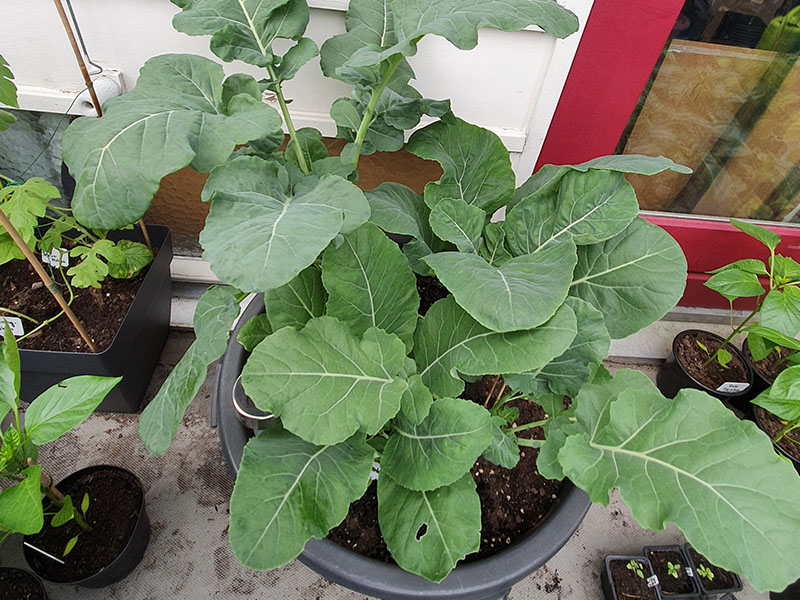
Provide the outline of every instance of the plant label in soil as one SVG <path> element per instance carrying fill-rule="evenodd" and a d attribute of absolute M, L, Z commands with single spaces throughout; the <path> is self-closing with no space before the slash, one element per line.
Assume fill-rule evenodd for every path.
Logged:
<path fill-rule="evenodd" d="M 719 386 L 716 390 L 717 391 L 725 393 L 735 393 L 740 392 L 746 389 L 750 384 L 746 382 L 725 382 Z"/>
<path fill-rule="evenodd" d="M 655 575 L 650 576 L 646 579 L 648 588 L 652 588 L 658 586 L 659 582 L 659 578 Z"/>
<path fill-rule="evenodd" d="M 23 324 L 21 319 L 16 317 L 4 317 L 0 316 L 0 324 L 3 324 L 2 327 L 5 328 L 3 323 L 7 323 L 12 333 L 15 337 L 19 337 L 25 334 Z"/>
<path fill-rule="evenodd" d="M 691 578 L 694 576 L 693 569 L 690 567 L 688 566 L 684 568 L 688 577 Z"/>
<path fill-rule="evenodd" d="M 55 267 L 59 267 L 59 262 L 61 267 L 69 267 L 69 251 L 63 248 L 53 248 L 48 254 L 42 251 L 41 256 L 42 263 Z"/>

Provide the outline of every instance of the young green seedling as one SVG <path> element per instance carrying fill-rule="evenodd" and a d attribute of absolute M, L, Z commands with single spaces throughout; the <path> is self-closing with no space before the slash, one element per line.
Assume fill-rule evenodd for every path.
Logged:
<path fill-rule="evenodd" d="M 642 565 L 637 561 L 631 560 L 626 564 L 626 568 L 631 571 L 640 578 L 644 579 L 644 573 Z"/>
<path fill-rule="evenodd" d="M 667 562 L 668 574 L 673 577 L 677 579 L 679 576 L 679 572 L 681 568 L 681 563 L 673 563 L 670 561 Z"/>
<path fill-rule="evenodd" d="M 708 580 L 709 582 L 713 580 L 714 576 L 713 572 L 710 568 L 705 565 L 701 563 L 697 570 L 698 575 L 703 578 Z"/>

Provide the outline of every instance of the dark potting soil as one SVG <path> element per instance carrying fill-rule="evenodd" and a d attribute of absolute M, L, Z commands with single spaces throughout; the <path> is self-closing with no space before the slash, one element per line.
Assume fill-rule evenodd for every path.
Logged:
<path fill-rule="evenodd" d="M 696 551 L 693 547 L 689 546 L 689 551 L 694 567 L 695 573 L 707 590 L 725 590 L 737 587 L 737 580 L 733 573 L 724 569 L 715 566 L 711 563 L 701 554 Z M 698 574 L 698 570 L 702 564 L 711 570 L 713 577 L 711 580 L 702 577 Z"/>
<path fill-rule="evenodd" d="M 618 599 L 623 600 L 657 600 L 658 598 L 655 588 L 648 587 L 647 580 L 649 576 L 649 571 L 645 563 L 640 563 L 645 577 L 640 577 L 632 570 L 627 568 L 628 560 L 610 560 L 609 565 L 611 582 L 615 587 Z"/>
<path fill-rule="evenodd" d="M 546 479 L 539 474 L 536 465 L 538 449 L 520 447 L 520 461 L 514 469 L 506 469 L 479 458 L 471 469 L 481 503 L 482 519 L 481 543 L 479 551 L 466 557 L 465 561 L 475 560 L 496 553 L 525 535 L 549 513 L 561 486 L 561 481 Z M 329 539 L 342 546 L 368 557 L 386 562 L 393 562 L 380 533 L 378 521 L 376 488 L 373 481 L 364 497 L 352 503 L 344 521 L 330 532 Z M 541 407 L 531 402 L 520 400 L 507 403 L 519 409 L 520 415 L 515 424 L 519 425 L 543 419 L 545 415 Z M 483 404 L 495 380 L 495 376 L 488 376 L 475 383 L 467 384 L 463 397 Z M 531 439 L 544 439 L 542 428 L 538 427 L 520 432 L 519 436 Z M 503 384 L 500 379 L 494 390 L 495 396 Z"/>
<path fill-rule="evenodd" d="M 19 600 L 45 600 L 46 596 L 44 594 L 41 586 L 35 576 L 20 569 L 0 568 L 0 596 L 10 599 Z"/>
<path fill-rule="evenodd" d="M 100 352 L 109 347 L 131 305 L 149 267 L 132 279 L 106 278 L 101 289 L 88 288 L 84 289 L 74 288 L 75 298 L 70 306 Z M 14 260 L 0 267 L 0 306 L 23 313 L 40 322 L 51 318 L 60 312 L 60 308 L 50 292 L 46 290 L 28 262 L 24 260 Z M 19 342 L 20 348 L 72 352 L 90 352 L 88 347 L 65 315 L 61 315 L 55 321 L 36 333 Z M 58 286 L 65 300 L 69 300 L 67 288 L 63 284 Z M 36 326 L 31 322 L 23 319 L 26 332 Z M 61 279 L 57 271 L 52 277 L 56 282 Z"/>
<path fill-rule="evenodd" d="M 768 411 L 759 406 L 755 406 L 759 420 L 763 429 L 772 440 L 783 430 L 784 424 L 780 419 Z M 778 441 L 777 445 L 796 460 L 800 462 L 800 430 L 795 429 Z"/>
<path fill-rule="evenodd" d="M 758 361 L 754 361 L 747 344 L 743 346 L 743 352 L 753 365 L 758 374 L 769 383 L 773 383 L 775 379 L 782 371 L 790 366 L 788 362 L 782 359 L 794 351 L 784 347 L 779 347 L 770 352 L 766 357 Z"/>
<path fill-rule="evenodd" d="M 447 296 L 449 292 L 445 286 L 441 284 L 437 278 L 416 274 L 417 288 L 420 298 L 419 314 L 424 316 L 432 305 L 438 300 Z"/>
<path fill-rule="evenodd" d="M 67 488 L 58 490 L 70 495 L 75 505 L 79 506 L 85 493 L 89 494 L 90 504 L 85 516 L 92 531 L 84 531 L 72 520 L 62 527 L 52 528 L 47 523 L 40 533 L 26 537 L 26 541 L 54 556 L 61 557 L 65 564 L 61 565 L 34 552 L 30 552 L 32 568 L 43 577 L 53 582 L 75 582 L 95 574 L 115 560 L 127 545 L 137 522 L 142 504 L 142 491 L 137 480 L 127 472 L 114 469 L 100 469 L 84 474 Z M 66 557 L 61 556 L 68 542 L 77 533 L 80 537 L 74 548 Z"/>
<path fill-rule="evenodd" d="M 748 382 L 747 371 L 743 362 L 731 351 L 733 357 L 725 369 L 715 360 L 706 365 L 706 361 L 716 352 L 721 345 L 720 340 L 704 332 L 686 335 L 679 339 L 676 348 L 676 358 L 688 373 L 698 381 L 708 387 L 715 390 L 725 382 Z M 701 342 L 708 350 L 708 354 L 696 343 Z"/>
<path fill-rule="evenodd" d="M 650 561 L 654 572 L 658 577 L 660 583 L 662 595 L 684 594 L 688 594 L 694 591 L 694 587 L 691 579 L 685 570 L 686 566 L 683 554 L 678 550 L 648 550 L 647 557 Z M 674 576 L 670 572 L 668 563 L 678 566 Z"/>

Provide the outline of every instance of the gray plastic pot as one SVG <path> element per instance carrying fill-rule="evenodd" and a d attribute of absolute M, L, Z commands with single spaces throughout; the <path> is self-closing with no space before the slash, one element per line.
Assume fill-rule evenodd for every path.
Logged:
<path fill-rule="evenodd" d="M 387 600 L 429 599 L 434 600 L 500 600 L 506 598 L 512 586 L 542 566 L 567 542 L 583 519 L 591 503 L 587 494 L 566 480 L 552 510 L 540 525 L 523 539 L 493 556 L 477 561 L 458 565 L 441 583 L 435 584 L 392 565 L 361 556 L 326 539 L 309 541 L 298 560 L 321 575 L 354 591 Z M 259 296 L 247 307 L 232 334 L 228 348 L 218 369 L 212 400 L 212 422 L 216 422 L 225 459 L 232 473 L 236 474 L 249 433 L 245 426 L 237 417 L 232 400 L 233 389 L 248 354 L 236 340 L 239 330 L 246 321 L 264 310 L 263 298 Z"/>

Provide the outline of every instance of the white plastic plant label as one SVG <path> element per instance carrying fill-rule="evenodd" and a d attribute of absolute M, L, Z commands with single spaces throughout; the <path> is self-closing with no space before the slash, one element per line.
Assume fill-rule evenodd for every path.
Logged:
<path fill-rule="evenodd" d="M 64 248 L 53 248 L 49 253 L 41 252 L 41 259 L 43 263 L 50 265 L 58 268 L 60 260 L 60 267 L 69 267 L 69 251 Z"/>
<path fill-rule="evenodd" d="M 0 316 L 0 326 L 4 329 L 5 327 L 5 323 L 7 323 L 12 333 L 16 337 L 20 337 L 25 334 L 23 324 L 21 319 L 17 317 L 8 317 Z"/>
<path fill-rule="evenodd" d="M 647 580 L 647 584 L 648 588 L 652 588 L 658 586 L 659 582 L 657 575 L 653 575 L 649 577 L 648 576 Z"/>
<path fill-rule="evenodd" d="M 694 576 L 693 570 L 691 567 L 687 566 L 686 568 L 685 566 L 685 571 L 688 577 L 691 578 Z"/>
<path fill-rule="evenodd" d="M 380 464 L 376 462 L 373 462 L 372 469 L 370 473 L 370 479 L 373 481 L 377 480 L 379 476 L 380 466 Z"/>
<path fill-rule="evenodd" d="M 719 386 L 716 390 L 717 391 L 725 393 L 737 393 L 742 391 L 748 388 L 749 383 L 745 382 L 725 382 Z"/>

